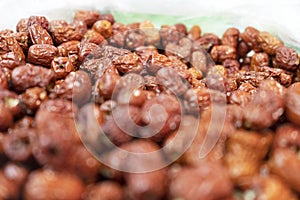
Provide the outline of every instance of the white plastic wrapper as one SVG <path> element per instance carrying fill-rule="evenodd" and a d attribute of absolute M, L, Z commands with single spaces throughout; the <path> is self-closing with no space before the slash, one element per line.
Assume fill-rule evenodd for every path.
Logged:
<path fill-rule="evenodd" d="M 186 23 L 188 27 L 193 24 L 199 24 L 204 32 L 213 32 L 220 35 L 229 27 L 233 26 L 238 28 L 242 31 L 246 26 L 251 25 L 261 30 L 269 31 L 282 39 L 287 45 L 296 48 L 299 52 L 300 42 L 300 25 L 299 20 L 300 0 L 294 0 L 277 1 L 271 0 L 264 1 L 258 0 L 245 1 L 233 0 L 230 1 L 216 0 L 211 1 L 195 0 L 120 0 L 53 0 L 0 0 L 0 6 L 1 10 L 0 15 L 0 29 L 8 28 L 14 29 L 19 19 L 27 17 L 31 15 L 45 15 L 50 19 L 64 19 L 71 20 L 75 10 L 80 9 L 96 9 L 103 12 L 111 12 L 115 14 L 117 20 L 125 23 L 127 22 L 140 21 L 147 19 L 155 22 L 157 26 L 166 23 L 173 24 L 171 23 L 181 22 Z"/>

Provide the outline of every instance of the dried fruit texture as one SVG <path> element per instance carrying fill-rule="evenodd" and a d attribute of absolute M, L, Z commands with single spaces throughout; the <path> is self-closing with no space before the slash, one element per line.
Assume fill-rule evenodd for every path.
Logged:
<path fill-rule="evenodd" d="M 200 199 L 205 199 L 209 200 L 218 199 L 222 199 L 231 195 L 233 186 L 228 173 L 224 167 L 218 163 L 203 162 L 203 163 L 195 168 L 187 167 L 181 169 L 172 178 L 170 183 L 169 194 L 171 199 L 183 199 L 187 200 Z"/>
<path fill-rule="evenodd" d="M 0 64 L 1 68 L 7 67 L 6 68 L 12 69 L 20 65 L 25 64 L 25 56 L 22 50 L 22 49 L 15 38 L 12 36 L 6 36 L 0 35 Z"/>
<path fill-rule="evenodd" d="M 24 65 L 16 68 L 12 71 L 12 82 L 13 86 L 16 91 L 23 91 L 27 89 L 28 88 L 37 86 L 41 87 L 46 88 L 50 85 L 55 81 L 55 74 L 52 70 L 44 68 L 39 66 L 28 65 Z"/>
<path fill-rule="evenodd" d="M 93 30 L 89 30 L 84 34 L 83 38 L 85 38 L 81 41 L 86 42 L 88 42 L 93 43 L 99 45 L 103 45 L 107 43 L 104 37 L 99 33 Z"/>
<path fill-rule="evenodd" d="M 53 39 L 55 43 L 56 44 L 58 45 L 64 42 L 75 40 L 80 40 L 83 38 L 83 34 L 78 30 L 76 26 L 68 25 L 64 25 L 58 24 L 60 25 L 52 26 L 51 29 L 51 34 Z"/>
<path fill-rule="evenodd" d="M 51 63 L 55 56 L 57 56 L 58 52 L 58 50 L 55 46 L 47 44 L 37 44 L 31 46 L 28 51 L 28 62 L 33 63 L 31 64 L 41 65 L 46 67 L 50 67 Z"/>
<path fill-rule="evenodd" d="M 236 49 L 233 47 L 226 45 L 220 45 L 218 46 L 214 46 L 212 49 L 210 54 L 212 58 L 215 62 L 222 62 L 226 60 L 227 59 L 236 59 Z"/>
<path fill-rule="evenodd" d="M 212 47 L 216 45 L 220 45 L 221 43 L 221 42 L 220 38 L 216 35 L 212 33 L 207 33 L 205 34 L 193 43 L 193 51 L 201 50 L 204 49 L 208 52 L 210 51 Z"/>
<path fill-rule="evenodd" d="M 259 34 L 257 36 L 257 40 L 264 52 L 268 53 L 270 55 L 275 55 L 276 51 L 277 48 L 283 46 L 283 42 L 273 35 L 267 32 L 259 32 Z"/>
<path fill-rule="evenodd" d="M 65 200 L 70 199 L 79 200 L 84 191 L 84 185 L 80 179 L 76 176 L 71 174 L 64 173 L 48 170 L 39 170 L 35 171 L 29 175 L 28 180 L 25 185 L 24 198 L 29 200 L 38 199 L 61 200 Z"/>
<path fill-rule="evenodd" d="M 43 26 L 36 24 L 34 24 L 28 27 L 28 31 L 32 44 L 46 44 L 53 45 L 53 41 L 50 35 L 47 31 L 47 30 L 42 27 Z"/>
<path fill-rule="evenodd" d="M 256 53 L 251 57 L 250 70 L 257 71 L 262 71 L 261 67 L 266 67 L 270 66 L 269 63 L 269 57 L 267 53 Z"/>
<path fill-rule="evenodd" d="M 226 30 L 223 35 L 221 41 L 222 45 L 226 45 L 231 46 L 235 48 L 237 48 L 239 39 L 240 32 L 239 31 L 237 28 L 230 28 Z"/>
<path fill-rule="evenodd" d="M 259 174 L 259 169 L 264 159 L 267 154 L 273 138 L 272 133 L 256 132 L 239 129 L 230 136 L 226 142 L 225 162 L 228 168 L 231 178 L 237 181 L 244 177 L 253 176 Z"/>
<path fill-rule="evenodd" d="M 182 38 L 179 42 L 178 45 L 171 43 L 167 45 L 166 46 L 165 52 L 167 56 L 173 55 L 186 62 L 188 62 L 191 54 L 192 44 L 191 40 L 186 38 Z"/>
<path fill-rule="evenodd" d="M 58 79 L 65 78 L 69 73 L 75 70 L 74 66 L 71 60 L 67 57 L 56 57 L 52 60 L 51 65 L 51 69 L 55 72 L 57 80 Z"/>
<path fill-rule="evenodd" d="M 112 25 L 112 34 L 110 38 L 109 39 L 109 44 L 113 45 L 111 46 L 122 47 L 120 48 L 124 47 L 125 43 L 125 36 L 129 29 L 128 27 L 123 24 L 117 22 Z"/>
<path fill-rule="evenodd" d="M 254 52 L 259 52 L 261 51 L 261 47 L 259 42 L 258 41 L 258 36 L 260 32 L 256 29 L 254 27 L 248 26 L 244 31 L 244 32 L 240 34 L 240 36 L 241 38 L 250 49 L 256 51 Z"/>
<path fill-rule="evenodd" d="M 112 34 L 112 26 L 111 22 L 110 22 L 106 20 L 100 20 L 96 22 L 93 25 L 92 29 L 97 32 L 101 34 L 105 39 L 108 39 Z"/>
<path fill-rule="evenodd" d="M 253 97 L 256 92 L 257 91 L 255 87 L 248 83 L 242 83 L 237 90 L 234 91 L 230 94 L 228 102 L 232 104 L 237 104 L 243 107 L 248 105 L 247 104 L 253 99 Z"/>
<path fill-rule="evenodd" d="M 29 19 L 27 18 L 22 18 L 24 19 L 20 19 L 16 26 L 16 31 L 19 32 L 26 32 L 28 28 L 28 23 Z"/>
<path fill-rule="evenodd" d="M 171 68 L 162 68 L 157 72 L 156 76 L 158 83 L 164 87 L 164 90 L 169 91 L 170 94 L 175 94 L 176 96 L 180 96 L 184 94 L 187 90 L 188 89 L 187 85 L 183 82 L 181 78 L 177 73 L 176 71 Z"/>
<path fill-rule="evenodd" d="M 71 55 L 77 55 L 79 51 L 78 46 L 80 42 L 76 40 L 72 41 L 65 42 L 61 44 L 57 47 L 58 49 L 59 55 L 63 57 L 67 57 Z"/>
<path fill-rule="evenodd" d="M 30 16 L 27 23 L 28 27 L 29 27 L 36 24 L 42 26 L 42 28 L 47 29 L 45 30 L 49 30 L 49 23 L 48 19 L 44 16 Z"/>
<path fill-rule="evenodd" d="M 278 67 L 282 68 L 283 69 L 290 70 L 294 70 L 298 67 L 299 63 L 299 58 L 298 53 L 294 50 L 290 48 L 283 46 L 281 47 L 276 48 L 275 57 L 275 61 Z"/>

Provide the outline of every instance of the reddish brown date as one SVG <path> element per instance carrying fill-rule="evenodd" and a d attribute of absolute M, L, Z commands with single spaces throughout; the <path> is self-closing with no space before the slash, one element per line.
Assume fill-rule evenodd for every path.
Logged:
<path fill-rule="evenodd" d="M 55 74 L 52 70 L 37 66 L 28 65 L 24 65 L 16 68 L 12 71 L 12 83 L 15 90 L 19 91 L 23 91 L 28 88 L 36 86 L 43 87 L 45 88 L 55 81 Z"/>
<path fill-rule="evenodd" d="M 58 52 L 58 50 L 55 46 L 47 44 L 35 44 L 37 45 L 33 45 L 29 48 L 28 55 L 28 61 L 33 64 L 40 65 L 48 67 L 50 67 L 51 63 L 55 56 L 57 56 Z"/>

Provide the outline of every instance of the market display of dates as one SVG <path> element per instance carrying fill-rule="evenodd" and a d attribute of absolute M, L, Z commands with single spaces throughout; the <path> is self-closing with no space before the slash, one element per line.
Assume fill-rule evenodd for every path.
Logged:
<path fill-rule="evenodd" d="M 295 200 L 300 198 L 300 161 L 299 157 L 300 133 L 300 80 L 299 54 L 271 33 L 249 26 L 242 30 L 230 27 L 220 36 L 200 28 L 201 24 L 186 28 L 185 24 L 163 25 L 157 28 L 148 20 L 125 25 L 115 21 L 113 15 L 89 10 L 75 11 L 73 21 L 50 20 L 43 16 L 29 16 L 16 23 L 16 30 L 0 30 L 0 199 L 55 200 L 97 199 L 102 200 L 243 200 Z"/>

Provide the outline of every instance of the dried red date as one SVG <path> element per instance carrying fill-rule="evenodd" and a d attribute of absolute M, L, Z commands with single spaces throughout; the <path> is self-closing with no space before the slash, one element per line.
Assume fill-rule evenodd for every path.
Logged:
<path fill-rule="evenodd" d="M 58 55 L 58 50 L 55 46 L 47 44 L 37 44 L 31 46 L 28 51 L 28 62 L 32 63 L 33 64 L 40 65 L 48 67 L 50 67 L 51 63 L 54 58 L 54 57 Z"/>
<path fill-rule="evenodd" d="M 130 50 L 134 49 L 140 46 L 143 46 L 145 43 L 145 36 L 140 31 L 135 29 L 136 30 L 132 30 L 128 31 L 128 32 L 125 37 L 125 47 Z"/>
<path fill-rule="evenodd" d="M 235 60 L 237 56 L 236 53 L 236 49 L 230 46 L 226 45 L 221 45 L 217 46 L 214 46 L 212 49 L 210 54 L 212 58 L 215 62 L 222 62 L 226 60 L 227 59 L 231 59 Z"/>
<path fill-rule="evenodd" d="M 59 26 L 54 26 L 51 28 L 51 32 L 54 42 L 58 45 L 64 42 L 75 40 L 80 40 L 83 38 L 83 34 L 78 31 L 80 30 L 77 30 L 76 26 L 68 25 L 57 25 Z"/>
<path fill-rule="evenodd" d="M 45 89 L 43 88 L 38 87 L 34 87 L 32 88 L 28 88 L 24 93 L 20 95 L 20 100 L 22 105 L 23 105 L 25 112 L 26 113 L 30 115 L 30 114 L 34 114 L 37 109 L 38 109 L 40 105 L 47 97 L 47 93 Z"/>
<path fill-rule="evenodd" d="M 16 31 L 19 32 L 26 32 L 28 28 L 28 20 L 30 19 L 26 18 L 22 18 L 24 19 L 20 19 L 16 26 Z"/>
<path fill-rule="evenodd" d="M 28 27 L 28 31 L 32 44 L 46 44 L 53 45 L 53 41 L 50 35 L 47 31 L 47 30 L 42 27 L 43 26 L 36 24 L 34 24 Z"/>
<path fill-rule="evenodd" d="M 253 98 L 247 105 L 243 110 L 244 126 L 248 128 L 255 129 L 264 129 L 273 125 L 279 118 L 283 113 L 284 111 L 284 102 L 282 97 L 268 90 L 258 90 L 258 91 L 254 96 Z M 272 102 L 271 104 L 267 102 Z"/>
<path fill-rule="evenodd" d="M 133 72 L 134 73 L 138 73 L 142 71 L 143 67 L 143 66 L 139 57 L 134 53 L 130 53 L 122 56 L 118 56 L 114 58 L 113 57 L 112 63 L 120 72 L 124 74 L 127 73 Z"/>
<path fill-rule="evenodd" d="M 37 66 L 25 65 L 15 68 L 12 72 L 12 82 L 13 86 L 16 91 L 23 91 L 31 87 L 37 86 L 45 88 L 48 87 L 55 81 L 55 74 L 52 70 Z"/>
<path fill-rule="evenodd" d="M 101 76 L 99 77 L 96 83 L 96 85 L 98 93 L 106 99 L 111 99 L 112 95 L 114 91 L 118 81 L 119 81 L 120 77 L 120 76 L 115 70 L 111 71 L 110 70 L 106 72 Z"/>
<path fill-rule="evenodd" d="M 4 36 L 0 35 L 0 65 L 2 68 L 5 67 L 11 69 L 15 68 L 15 67 L 20 65 L 25 64 L 25 56 L 22 50 L 22 49 L 15 38 L 16 37 L 10 36 Z"/>
<path fill-rule="evenodd" d="M 37 25 L 43 26 L 41 27 L 47 30 L 49 30 L 49 23 L 48 19 L 44 16 L 30 16 L 28 20 L 28 27 L 29 27 L 36 24 Z"/>
<path fill-rule="evenodd" d="M 14 33 L 13 35 L 16 39 L 22 49 L 25 54 L 28 52 L 29 46 L 29 38 L 26 32 L 16 32 L 18 33 Z"/>
<path fill-rule="evenodd" d="M 73 72 L 69 73 L 64 80 L 58 81 L 58 83 L 54 86 L 53 91 L 56 95 L 63 99 L 66 99 L 71 100 L 76 103 L 80 105 L 84 104 L 88 102 L 91 96 L 91 93 L 92 87 L 90 78 L 86 72 L 80 70 L 80 71 Z"/>
<path fill-rule="evenodd" d="M 110 22 L 112 24 L 116 23 L 115 22 L 114 16 L 113 15 L 108 13 L 109 14 L 102 14 L 99 16 L 99 20 L 106 20 Z"/>
<path fill-rule="evenodd" d="M 157 73 L 156 76 L 158 83 L 164 87 L 164 90 L 168 91 L 172 94 L 174 94 L 180 96 L 184 94 L 188 88 L 187 89 L 187 85 L 185 85 L 181 78 L 174 69 L 168 67 L 160 69 Z"/>
<path fill-rule="evenodd" d="M 51 65 L 51 69 L 55 72 L 56 76 L 57 79 L 64 78 L 71 72 L 74 71 L 74 66 L 70 59 L 67 57 L 56 57 L 52 60 Z"/>
<path fill-rule="evenodd" d="M 98 45 L 102 45 L 106 44 L 106 41 L 104 37 L 99 33 L 93 30 L 88 30 L 85 34 L 83 38 L 85 38 L 81 41 L 86 42 L 88 42 L 93 43 Z"/>
<path fill-rule="evenodd" d="M 259 43 L 264 52 L 268 53 L 270 55 L 275 55 L 276 51 L 277 48 L 283 46 L 283 42 L 273 35 L 267 32 L 259 32 L 259 34 L 257 36 L 257 40 Z"/>
<path fill-rule="evenodd" d="M 159 30 L 155 28 L 154 24 L 151 22 L 147 20 L 142 22 L 141 22 L 139 26 L 139 30 L 144 34 L 145 38 L 145 45 L 151 45 L 158 46 L 160 42 L 160 37 Z"/>
<path fill-rule="evenodd" d="M 93 30 L 99 33 L 106 39 L 108 39 L 112 34 L 112 27 L 111 22 L 110 22 L 106 20 L 100 20 L 94 23 L 92 29 L 93 27 Z"/>
<path fill-rule="evenodd" d="M 75 21 L 81 21 L 85 22 L 88 26 L 92 26 L 95 22 L 99 20 L 100 15 L 98 11 L 86 10 L 79 10 L 75 13 L 74 20 Z"/>
<path fill-rule="evenodd" d="M 288 70 L 294 70 L 298 67 L 299 63 L 299 58 L 298 53 L 294 50 L 288 47 L 283 46 L 281 47 L 276 48 L 275 57 L 276 64 L 281 68 Z"/>
<path fill-rule="evenodd" d="M 240 64 L 237 60 L 227 59 L 221 64 L 225 67 L 225 68 L 227 72 L 228 76 L 232 76 L 239 71 L 240 65 Z"/>
<path fill-rule="evenodd" d="M 182 59 L 186 62 L 189 61 L 189 58 L 191 54 L 192 44 L 191 40 L 186 38 L 182 38 L 179 42 L 178 45 L 171 43 L 166 45 L 165 53 L 167 56 L 172 55 L 176 56 L 180 59 Z"/>
<path fill-rule="evenodd" d="M 79 53 L 79 49 L 78 49 L 80 42 L 75 40 L 73 41 L 71 41 L 65 42 L 61 44 L 57 47 L 58 49 L 59 55 L 63 57 L 67 57 L 71 55 L 75 54 L 75 55 Z"/>
<path fill-rule="evenodd" d="M 238 55 L 240 58 L 244 58 L 246 57 L 250 50 L 249 46 L 243 41 L 241 41 L 238 43 L 237 50 Z"/>
<path fill-rule="evenodd" d="M 125 43 L 125 36 L 129 28 L 123 24 L 117 22 L 113 24 L 112 29 L 112 34 L 110 38 L 109 39 L 109 43 L 114 46 L 120 47 L 124 47 Z"/>
<path fill-rule="evenodd" d="M 79 47 L 78 59 L 81 63 L 82 62 L 86 59 L 95 59 L 100 57 L 101 53 L 102 52 L 100 47 L 97 45 L 93 43 L 89 43 L 84 42 L 80 43 L 78 49 Z"/>
<path fill-rule="evenodd" d="M 238 29 L 236 28 L 230 28 L 226 30 L 223 35 L 222 38 L 221 43 L 222 41 L 222 45 L 226 45 L 231 46 L 235 48 L 237 48 L 238 44 L 239 37 L 240 33 Z"/>
<path fill-rule="evenodd" d="M 162 46 L 165 48 L 169 43 L 178 44 L 179 41 L 183 35 L 182 33 L 177 30 L 175 26 L 171 26 L 163 25 L 159 31 Z"/>
<path fill-rule="evenodd" d="M 250 26 L 248 26 L 244 31 L 244 32 L 240 34 L 241 39 L 245 42 L 248 47 L 256 52 L 260 52 L 261 50 L 261 48 L 257 38 L 258 38 L 259 31 L 256 29 Z"/>
<path fill-rule="evenodd" d="M 268 54 L 264 53 L 256 53 L 252 56 L 250 66 L 251 71 L 252 70 L 257 71 L 261 71 L 261 67 L 269 66 L 269 58 Z"/>
<path fill-rule="evenodd" d="M 206 51 L 210 51 L 212 47 L 216 45 L 220 45 L 221 43 L 221 42 L 220 38 L 216 35 L 211 33 L 206 33 L 208 34 L 205 34 L 193 43 L 193 51 L 195 51 L 205 49 Z"/>

